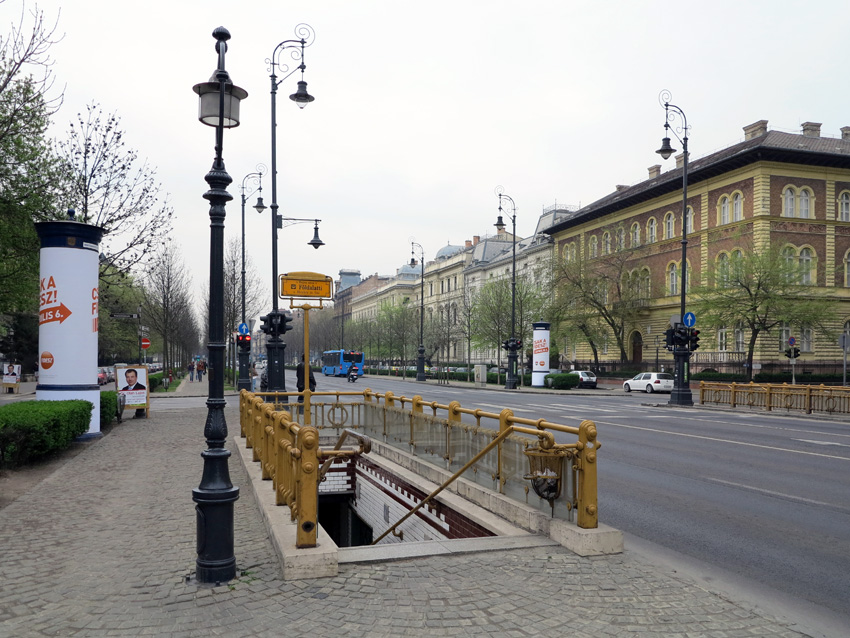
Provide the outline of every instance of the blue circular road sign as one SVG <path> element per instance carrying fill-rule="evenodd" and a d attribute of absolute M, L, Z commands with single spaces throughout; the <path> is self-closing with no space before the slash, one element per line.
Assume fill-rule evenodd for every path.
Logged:
<path fill-rule="evenodd" d="M 795 336 L 794 338 L 793 336 L 788 338 L 788 343 L 790 346 L 794 346 L 796 342 Z"/>
<path fill-rule="evenodd" d="M 694 312 L 688 312 L 684 315 L 683 322 L 687 327 L 692 327 L 695 325 L 696 319 Z"/>
<path fill-rule="evenodd" d="M 241 335 L 245 335 L 249 334 L 249 328 L 247 324 L 245 323 L 240 323 L 237 328 L 237 332 Z"/>

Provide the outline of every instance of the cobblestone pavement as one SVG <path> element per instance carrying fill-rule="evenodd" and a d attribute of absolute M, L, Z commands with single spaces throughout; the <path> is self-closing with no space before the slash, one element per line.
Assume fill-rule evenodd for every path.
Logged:
<path fill-rule="evenodd" d="M 560 636 L 796 637 L 804 635 L 745 606 L 704 590 L 683 577 L 662 571 L 632 553 L 583 559 L 562 548 L 551 547 L 413 559 L 371 564 L 343 564 L 336 578 L 285 582 L 250 489 L 243 489 L 235 507 L 238 579 L 218 587 L 200 586 L 193 579 L 195 553 L 195 515 L 191 492 L 201 478 L 205 408 L 177 409 L 175 400 L 156 403 L 149 420 L 132 419 L 116 425 L 101 439 L 93 441 L 28 494 L 7 506 L 0 514 L 0 637 L 209 636 L 494 636 L 505 637 Z M 234 454 L 230 466 L 233 484 L 247 486 L 247 477 Z M 231 435 L 239 431 L 235 401 L 228 400 L 227 420 Z M 190 395 L 207 388 L 205 382 L 180 393 Z"/>

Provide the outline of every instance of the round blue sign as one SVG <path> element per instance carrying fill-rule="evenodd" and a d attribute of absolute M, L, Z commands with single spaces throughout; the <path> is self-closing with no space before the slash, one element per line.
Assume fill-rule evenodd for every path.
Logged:
<path fill-rule="evenodd" d="M 694 312 L 687 312 L 684 316 L 683 321 L 686 327 L 692 327 L 695 325 L 696 319 Z"/>
<path fill-rule="evenodd" d="M 247 324 L 243 322 L 239 324 L 237 328 L 237 332 L 241 335 L 245 335 L 249 334 L 249 328 Z"/>
<path fill-rule="evenodd" d="M 788 343 L 790 346 L 794 346 L 796 342 L 795 336 L 794 338 L 793 336 L 788 338 Z"/>

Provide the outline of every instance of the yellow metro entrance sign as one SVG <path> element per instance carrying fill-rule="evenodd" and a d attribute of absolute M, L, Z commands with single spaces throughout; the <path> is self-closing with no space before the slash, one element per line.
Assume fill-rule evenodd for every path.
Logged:
<path fill-rule="evenodd" d="M 293 272 L 280 275 L 280 298 L 311 298 L 330 299 L 332 296 L 332 277 L 312 272 Z"/>

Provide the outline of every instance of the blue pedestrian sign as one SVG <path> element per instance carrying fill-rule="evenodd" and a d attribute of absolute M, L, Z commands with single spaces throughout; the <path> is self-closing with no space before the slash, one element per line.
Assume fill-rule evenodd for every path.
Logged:
<path fill-rule="evenodd" d="M 238 334 L 243 335 L 248 335 L 249 333 L 249 328 L 247 324 L 243 322 L 238 325 L 237 330 Z"/>
<path fill-rule="evenodd" d="M 696 319 L 694 312 L 687 312 L 684 316 L 683 321 L 686 327 L 692 327 L 695 325 Z"/>

